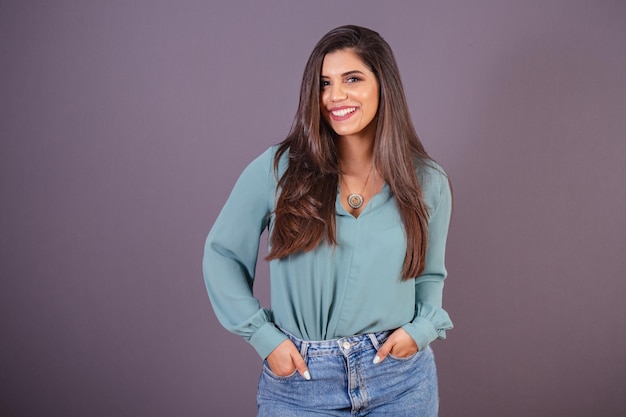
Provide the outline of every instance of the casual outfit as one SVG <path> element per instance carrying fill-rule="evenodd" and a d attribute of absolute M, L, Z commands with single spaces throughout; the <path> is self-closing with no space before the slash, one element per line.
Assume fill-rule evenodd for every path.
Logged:
<path fill-rule="evenodd" d="M 256 158 L 242 173 L 206 240 L 203 265 L 206 287 L 217 317 L 226 329 L 243 336 L 264 359 L 284 340 L 290 337 L 299 348 L 306 347 L 305 358 L 313 380 L 307 382 L 297 374 L 287 377 L 276 377 L 265 364 L 259 386 L 259 415 L 286 416 L 320 415 L 363 415 L 387 404 L 393 412 L 385 415 L 429 416 L 434 414 L 394 411 L 393 403 L 405 410 L 429 404 L 436 396 L 435 363 L 428 343 L 438 338 L 445 338 L 445 331 L 453 327 L 448 315 L 441 307 L 443 283 L 447 273 L 444 264 L 445 247 L 451 210 L 451 196 L 447 178 L 438 165 L 416 167 L 416 171 L 429 212 L 428 244 L 424 271 L 418 278 L 401 280 L 406 247 L 403 225 L 394 197 L 386 183 L 381 192 L 371 197 L 357 219 L 343 208 L 338 187 L 336 203 L 336 247 L 323 242 L 313 250 L 270 261 L 271 291 L 271 309 L 261 308 L 252 291 L 259 245 L 259 236 L 267 226 L 272 233 L 277 181 L 288 166 L 288 154 L 282 155 L 276 174 L 274 168 L 275 145 Z M 417 344 L 420 352 L 408 358 L 388 358 L 376 365 L 371 364 L 376 351 L 389 331 L 403 327 Z M 324 407 L 330 400 L 349 405 L 347 414 L 335 414 Z M 395 399 L 405 398 L 410 406 L 385 396 L 392 383 L 397 390 Z M 270 381 L 284 387 L 291 400 L 268 386 Z M 286 404 L 296 404 L 299 408 L 293 413 Z M 270 403 L 281 404 L 264 414 Z M 281 403 L 276 396 L 286 400 Z"/>

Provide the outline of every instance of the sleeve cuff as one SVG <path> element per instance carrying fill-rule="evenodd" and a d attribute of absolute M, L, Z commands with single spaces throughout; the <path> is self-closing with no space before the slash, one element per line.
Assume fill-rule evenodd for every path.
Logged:
<path fill-rule="evenodd" d="M 282 342 L 287 339 L 287 336 L 283 333 L 270 322 L 268 322 L 259 328 L 252 336 L 249 340 L 249 342 L 260 356 L 264 359 Z"/>
<path fill-rule="evenodd" d="M 416 317 L 412 322 L 401 327 L 414 339 L 418 347 L 419 351 L 423 351 L 430 343 L 440 336 L 430 320 L 420 317 Z M 442 338 L 445 338 L 445 332 L 444 330 Z"/>

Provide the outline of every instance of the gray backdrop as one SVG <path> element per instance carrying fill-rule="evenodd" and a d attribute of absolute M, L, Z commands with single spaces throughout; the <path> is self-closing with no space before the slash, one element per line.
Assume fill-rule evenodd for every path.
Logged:
<path fill-rule="evenodd" d="M 219 327 L 206 296 L 200 266 L 204 238 L 241 170 L 252 158 L 285 136 L 295 113 L 302 70 L 313 45 L 326 31 L 341 24 L 356 23 L 379 30 L 396 53 L 417 130 L 430 153 L 448 170 L 454 185 L 455 209 L 449 241 L 445 304 L 456 325 L 446 341 L 434 343 L 440 375 L 441 417 L 626 416 L 625 208 L 626 204 L 626 2 L 620 1 L 281 1 L 12 1 L 0 2 L 0 416 L 253 416 L 260 360 L 249 345 Z M 263 303 L 267 304 L 267 266 L 260 263 L 257 287 Z"/>

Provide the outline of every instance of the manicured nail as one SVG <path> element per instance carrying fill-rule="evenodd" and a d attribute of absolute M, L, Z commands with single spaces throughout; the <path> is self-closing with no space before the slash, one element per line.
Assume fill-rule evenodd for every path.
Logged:
<path fill-rule="evenodd" d="M 310 380 L 311 379 L 310 374 L 308 370 L 307 369 L 304 373 L 304 377 L 306 380 Z"/>
<path fill-rule="evenodd" d="M 376 355 L 373 360 L 374 365 L 375 364 L 378 364 L 380 361 L 381 360 L 379 356 L 377 355 Z"/>

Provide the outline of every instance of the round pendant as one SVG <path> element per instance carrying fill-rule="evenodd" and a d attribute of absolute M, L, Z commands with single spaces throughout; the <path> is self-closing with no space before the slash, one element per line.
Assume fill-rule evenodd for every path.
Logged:
<path fill-rule="evenodd" d="M 358 209 L 359 208 L 363 205 L 364 199 L 362 195 L 355 193 L 348 195 L 347 201 L 349 206 L 354 209 Z"/>

